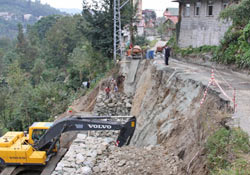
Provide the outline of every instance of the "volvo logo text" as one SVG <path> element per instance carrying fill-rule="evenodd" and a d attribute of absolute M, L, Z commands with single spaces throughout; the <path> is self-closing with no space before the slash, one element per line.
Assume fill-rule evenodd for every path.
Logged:
<path fill-rule="evenodd" d="M 113 127 L 110 125 L 104 125 L 92 124 L 88 124 L 89 128 L 100 129 L 110 129 Z"/>

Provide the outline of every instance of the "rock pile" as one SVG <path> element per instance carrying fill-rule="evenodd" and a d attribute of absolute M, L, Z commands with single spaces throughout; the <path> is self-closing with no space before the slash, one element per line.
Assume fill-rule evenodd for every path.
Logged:
<path fill-rule="evenodd" d="M 98 174 L 107 175 L 112 174 L 116 175 L 125 174 L 131 175 L 140 174 L 146 174 L 151 175 L 155 174 L 162 175 L 178 175 L 178 170 L 181 166 L 181 161 L 178 156 L 174 155 L 174 154 L 167 151 L 164 147 L 160 146 L 154 146 L 140 147 L 140 148 L 132 146 L 127 146 L 120 148 L 110 145 L 106 151 L 109 152 L 99 156 L 96 164 L 103 169 L 99 169 L 99 172 L 92 172 L 96 175 Z"/>
<path fill-rule="evenodd" d="M 52 174 L 53 175 L 86 175 L 93 174 L 93 172 L 98 171 L 101 167 L 98 170 L 98 166 L 95 166 L 99 155 L 103 155 L 103 153 L 107 148 L 107 147 L 110 143 L 114 141 L 115 140 L 111 138 L 91 137 L 87 137 L 87 135 L 83 134 L 78 134 L 77 138 L 75 139 L 70 148 L 63 158 L 57 165 L 57 166 Z"/>
<path fill-rule="evenodd" d="M 58 164 L 52 175 L 97 175 L 102 174 L 106 175 L 113 174 L 113 175 L 128 174 L 132 175 L 137 174 L 148 174 L 171 175 L 177 175 L 180 167 L 181 160 L 175 155 L 167 150 L 162 146 L 151 146 L 143 147 L 125 146 L 121 148 L 114 146 L 114 139 L 110 138 L 100 137 L 88 137 L 84 134 L 78 134 L 77 138 L 72 144 L 70 148 L 66 154 L 63 158 Z"/>
<path fill-rule="evenodd" d="M 97 98 L 96 104 L 93 113 L 99 116 L 108 115 L 114 116 L 119 115 L 129 115 L 131 110 L 132 104 L 132 98 L 127 96 L 124 93 L 118 92 L 111 93 L 109 98 L 107 100 L 105 92 L 100 92 Z"/>

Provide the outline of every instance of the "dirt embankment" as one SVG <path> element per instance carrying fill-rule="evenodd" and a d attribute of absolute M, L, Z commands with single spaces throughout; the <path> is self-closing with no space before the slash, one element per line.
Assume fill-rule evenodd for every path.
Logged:
<path fill-rule="evenodd" d="M 148 61 L 142 61 L 137 73 L 136 79 L 133 85 L 129 84 L 129 86 L 134 86 L 136 90 L 134 93 L 134 99 L 132 105 L 131 114 L 137 116 L 137 128 L 131 143 L 137 146 L 160 145 L 162 146 L 171 153 L 178 155 L 179 159 L 182 160 L 182 165 L 178 167 L 178 174 L 206 174 L 207 172 L 205 165 L 205 152 L 204 145 L 209 135 L 221 125 L 220 123 L 227 117 L 232 110 L 229 106 L 229 101 L 223 99 L 219 97 L 217 92 L 210 89 L 209 92 L 209 96 L 201 107 L 200 104 L 200 100 L 202 99 L 205 87 L 201 82 L 190 79 L 185 73 L 169 67 L 159 67 Z"/>

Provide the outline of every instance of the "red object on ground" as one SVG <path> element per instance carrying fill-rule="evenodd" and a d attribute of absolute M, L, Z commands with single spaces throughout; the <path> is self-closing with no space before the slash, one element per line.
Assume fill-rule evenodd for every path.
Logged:
<path fill-rule="evenodd" d="M 165 46 L 160 46 L 156 48 L 156 52 L 162 52 Z"/>
<path fill-rule="evenodd" d="M 71 106 L 68 108 L 68 112 L 71 113 L 73 112 L 73 110 Z"/>

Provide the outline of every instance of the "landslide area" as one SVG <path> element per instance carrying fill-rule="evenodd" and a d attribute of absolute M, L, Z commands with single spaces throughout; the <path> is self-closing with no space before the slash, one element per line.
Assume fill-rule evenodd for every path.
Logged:
<path fill-rule="evenodd" d="M 91 141 L 83 143 L 89 145 L 85 148 L 81 147 L 82 143 L 78 141 L 81 149 L 75 149 L 76 146 L 70 147 L 71 153 L 61 161 L 61 165 L 56 168 L 55 174 L 70 174 L 70 172 L 92 174 L 174 174 L 194 174 L 199 175 L 204 174 L 208 174 L 206 151 L 205 144 L 209 136 L 222 127 L 227 127 L 228 117 L 232 114 L 232 109 L 229 101 L 221 96 L 219 92 L 214 89 L 209 88 L 208 92 L 209 94 L 201 107 L 200 103 L 206 87 L 205 83 L 194 77 L 189 74 L 185 67 L 184 71 L 174 66 L 167 67 L 161 64 L 161 60 L 141 60 L 135 72 L 128 69 L 133 63 L 133 59 L 129 63 L 125 61 L 121 63 L 119 74 L 125 76 L 125 80 L 116 95 L 113 91 L 109 100 L 106 100 L 103 88 L 111 79 L 112 75 L 100 83 L 98 87 L 87 95 L 74 103 L 74 109 L 80 109 L 80 114 L 91 105 L 91 110 L 84 112 L 89 112 L 93 114 L 114 115 L 120 115 L 129 114 L 137 117 L 137 126 L 130 146 L 119 148 L 114 146 L 116 133 L 105 133 L 91 132 L 91 135 L 86 138 Z M 97 142 L 100 137 L 105 140 L 113 138 L 108 144 L 104 141 Z M 104 144 L 106 146 L 100 150 L 98 145 Z M 129 77 L 135 78 L 133 83 Z M 131 72 L 136 74 L 130 76 Z M 80 156 L 82 160 L 77 160 Z M 64 137 L 66 140 L 69 136 Z M 88 152 L 89 155 L 84 154 Z"/>
<path fill-rule="evenodd" d="M 206 87 L 201 81 L 197 81 L 191 78 L 184 72 L 173 67 L 168 67 L 160 65 L 153 61 L 142 60 L 137 72 L 134 84 L 126 84 L 126 80 L 124 87 L 128 89 L 134 89 L 134 97 L 132 103 L 131 115 L 137 116 L 137 128 L 131 143 L 137 147 L 155 146 L 160 145 L 171 155 L 176 156 L 181 163 L 178 163 L 177 170 L 174 174 L 207 174 L 206 159 L 205 155 L 206 151 L 204 146 L 208 137 L 216 130 L 220 128 L 232 111 L 228 100 L 220 97 L 217 91 L 209 89 L 209 95 L 204 104 L 200 107 L 200 102 L 203 96 Z M 159 169 L 155 165 L 155 173 Z M 123 156 L 129 156 L 126 152 Z M 161 152 L 163 155 L 167 153 Z M 168 172 L 172 171 L 169 168 Z"/>

